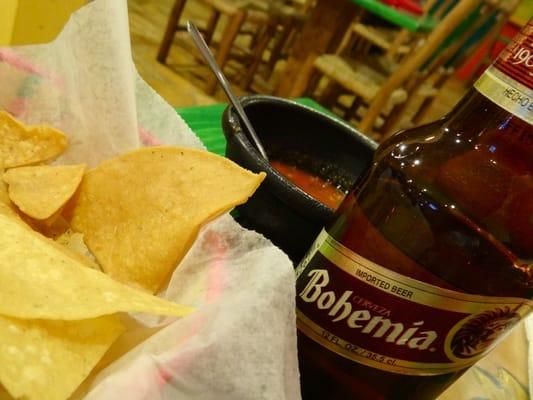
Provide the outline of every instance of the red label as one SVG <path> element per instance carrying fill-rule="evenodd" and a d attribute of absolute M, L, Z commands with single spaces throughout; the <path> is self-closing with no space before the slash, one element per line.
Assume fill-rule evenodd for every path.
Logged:
<path fill-rule="evenodd" d="M 504 49 L 496 61 L 493 66 L 509 77 L 533 90 L 533 20 L 530 20 L 526 26 L 522 30 L 514 39 L 512 43 Z"/>
<path fill-rule="evenodd" d="M 361 257 L 334 240 L 326 232 L 322 232 L 310 253 L 298 267 L 297 292 L 298 328 L 309 337 L 337 354 L 363 364 L 393 372 L 412 375 L 433 375 L 447 373 L 469 367 L 490 350 L 531 308 L 528 300 L 470 295 L 439 288 L 398 274 Z"/>

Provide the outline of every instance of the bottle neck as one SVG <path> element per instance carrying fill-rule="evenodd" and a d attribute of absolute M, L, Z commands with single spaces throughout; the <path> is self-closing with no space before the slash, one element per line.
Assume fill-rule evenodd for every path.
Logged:
<path fill-rule="evenodd" d="M 471 139 L 478 138 L 486 132 L 499 127 L 505 126 L 513 119 L 517 119 L 517 117 L 497 105 L 474 88 L 471 88 L 467 94 L 463 97 L 446 117 L 444 122 L 443 127 L 446 132 L 450 131 L 457 135 L 461 135 L 464 139 Z"/>
<path fill-rule="evenodd" d="M 522 30 L 500 54 L 493 64 L 488 68 L 475 83 L 471 90 L 449 115 L 444 127 L 461 134 L 479 136 L 492 129 L 505 130 L 509 124 L 516 126 L 521 130 L 529 130 L 533 124 L 533 17 Z M 475 126 L 479 129 L 469 129 Z"/>

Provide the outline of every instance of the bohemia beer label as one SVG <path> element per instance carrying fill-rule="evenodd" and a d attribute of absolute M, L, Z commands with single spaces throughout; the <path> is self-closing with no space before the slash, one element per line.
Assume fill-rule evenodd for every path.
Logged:
<path fill-rule="evenodd" d="M 487 69 L 474 86 L 479 92 L 504 109 L 531 124 L 533 123 L 533 20 L 532 18 L 517 36 L 511 45 L 507 46 L 493 65 Z"/>
<path fill-rule="evenodd" d="M 500 298 L 465 294 L 437 287 L 399 274 L 376 264 L 356 254 L 322 231 L 308 254 L 297 268 L 297 282 L 298 328 L 305 335 L 339 355 L 365 365 L 396 373 L 411 375 L 438 375 L 460 370 L 473 364 L 493 348 L 496 344 L 531 308 L 531 303 L 527 300 L 516 298 Z"/>

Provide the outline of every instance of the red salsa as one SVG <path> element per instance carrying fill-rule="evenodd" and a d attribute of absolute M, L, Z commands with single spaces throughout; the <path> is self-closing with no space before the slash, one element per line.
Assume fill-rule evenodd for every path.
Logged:
<path fill-rule="evenodd" d="M 275 169 L 301 189 L 325 205 L 335 210 L 340 204 L 345 197 L 345 193 L 330 183 L 317 176 L 311 174 L 299 168 L 292 165 L 288 165 L 282 162 L 275 160 L 271 160 L 270 163 L 274 169 Z"/>

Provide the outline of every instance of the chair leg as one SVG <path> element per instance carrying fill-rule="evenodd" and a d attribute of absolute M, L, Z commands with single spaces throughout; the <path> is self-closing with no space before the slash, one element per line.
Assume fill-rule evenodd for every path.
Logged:
<path fill-rule="evenodd" d="M 252 29 L 250 29 L 250 34 L 249 32 L 250 38 L 251 36 L 250 41 L 249 48 L 252 49 L 256 48 L 256 47 L 261 41 L 267 30 L 266 28 L 261 26 L 262 27 L 257 27 L 255 31 Z"/>
<path fill-rule="evenodd" d="M 318 99 L 319 103 L 330 108 L 335 104 L 340 93 L 340 88 L 336 82 L 328 78 L 328 81 L 323 91 L 320 95 Z"/>
<path fill-rule="evenodd" d="M 379 129 L 379 133 L 383 138 L 388 137 L 394 133 L 397 129 L 397 125 L 400 121 L 404 115 L 407 107 L 408 102 L 404 102 L 403 104 L 393 107 L 388 115 L 384 116 L 384 120 L 383 124 Z"/>
<path fill-rule="evenodd" d="M 160 63 L 165 63 L 176 31 L 178 27 L 180 17 L 183 11 L 185 4 L 187 0 L 176 0 L 171 11 L 167 24 L 165 32 L 158 52 L 157 59 Z"/>
<path fill-rule="evenodd" d="M 429 109 L 435 99 L 435 97 L 429 97 L 425 99 L 424 100 L 417 111 L 414 115 L 412 119 L 413 124 L 415 125 L 419 125 L 423 123 L 428 121 L 428 118 L 426 118 Z"/>
<path fill-rule="evenodd" d="M 206 28 L 204 37 L 207 44 L 210 45 L 213 39 L 214 33 L 220 17 L 220 12 L 216 10 L 214 10 L 209 19 Z"/>
<path fill-rule="evenodd" d="M 348 123 L 353 117 L 353 119 L 357 119 L 357 110 L 363 105 L 363 101 L 362 100 L 359 96 L 355 95 L 354 99 L 348 110 L 346 112 L 343 117 Z"/>
<path fill-rule="evenodd" d="M 409 36 L 409 31 L 405 30 L 407 29 L 402 29 L 395 37 L 393 41 L 390 46 L 390 48 L 386 53 L 385 57 L 389 62 L 393 62 L 396 61 L 397 56 L 396 54 L 401 45 L 406 42 Z"/>
<path fill-rule="evenodd" d="M 217 62 L 221 69 L 223 69 L 228 59 L 231 48 L 240 29 L 244 21 L 246 13 L 242 10 L 238 10 L 231 18 L 228 22 L 228 24 L 224 32 L 217 52 L 215 57 Z M 210 76 L 207 82 L 206 92 L 210 95 L 214 94 L 217 84 L 216 78 Z"/>
<path fill-rule="evenodd" d="M 267 66 L 268 71 L 273 71 L 275 66 L 281 55 L 287 41 L 292 32 L 292 27 L 286 26 L 281 25 L 281 32 L 279 32 L 279 36 L 276 41 L 270 55 Z"/>
<path fill-rule="evenodd" d="M 321 79 L 322 75 L 319 71 L 314 68 L 312 72 L 308 81 L 308 85 L 303 93 L 304 96 L 313 98 L 315 97 L 315 93 L 317 89 Z"/>
<path fill-rule="evenodd" d="M 245 90 L 248 89 L 252 82 L 255 74 L 262 61 L 263 54 L 267 47 L 273 35 L 275 35 L 277 24 L 274 20 L 263 32 L 258 39 L 255 45 L 255 49 L 253 53 L 252 60 L 251 64 L 246 71 L 241 83 L 241 88 Z"/>

